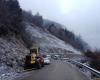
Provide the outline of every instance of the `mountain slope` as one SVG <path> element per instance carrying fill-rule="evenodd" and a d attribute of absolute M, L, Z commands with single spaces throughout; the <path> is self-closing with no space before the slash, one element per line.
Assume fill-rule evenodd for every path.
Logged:
<path fill-rule="evenodd" d="M 37 26 L 28 24 L 27 22 L 27 25 L 25 21 L 26 27 L 26 28 L 24 32 L 23 33 L 27 36 L 27 37 L 25 37 L 24 36 L 25 40 L 27 40 L 29 42 L 31 42 L 33 45 L 32 46 L 36 45 L 35 44 L 39 46 L 40 46 L 41 49 L 44 50 L 45 53 L 47 49 L 52 49 L 56 54 L 57 52 L 58 51 L 54 49 L 60 49 L 64 52 L 63 50 L 66 50 L 66 52 L 69 51 L 71 51 L 77 54 L 78 53 L 80 52 L 78 51 L 71 46 L 70 44 L 66 44 L 65 42 L 61 40 L 49 33 L 45 31 L 43 31 L 45 30 Z M 27 39 L 27 38 L 28 36 L 28 40 Z M 47 52 L 50 53 L 52 52 Z"/>
<path fill-rule="evenodd" d="M 50 33 L 51 34 L 62 40 L 66 43 L 70 44 L 72 46 L 76 49 L 81 51 L 85 51 L 87 48 L 88 44 L 87 43 L 83 41 L 81 37 L 76 35 L 72 32 L 70 31 L 64 26 L 58 23 L 48 20 L 44 20 L 46 19 L 42 20 L 44 21 L 43 26 L 43 28 L 47 29 Z"/>

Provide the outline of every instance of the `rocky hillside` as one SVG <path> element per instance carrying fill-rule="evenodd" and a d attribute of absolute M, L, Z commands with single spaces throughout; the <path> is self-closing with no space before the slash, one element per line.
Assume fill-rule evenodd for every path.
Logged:
<path fill-rule="evenodd" d="M 29 50 L 25 47 L 24 41 L 23 43 L 22 39 L 18 36 L 13 35 L 10 35 L 6 36 L 0 37 L 0 80 L 7 80 L 11 80 L 12 76 L 13 78 L 15 74 L 16 76 L 16 71 L 23 70 L 24 63 L 24 59 L 27 54 L 28 52 L 29 54 Z M 6 78 L 7 76 L 7 79 Z"/>
<path fill-rule="evenodd" d="M 24 35 L 25 33 L 24 40 L 28 40 L 25 42 L 29 44 L 29 42 L 33 43 L 31 44 L 30 45 L 34 44 L 33 45 L 41 46 L 40 47 L 40 48 L 42 52 L 47 54 L 48 52 L 48 54 L 51 53 L 66 53 L 67 51 L 71 51 L 77 54 L 80 54 L 78 53 L 80 52 L 75 49 L 69 44 L 67 44 L 63 41 L 58 38 L 47 32 L 43 29 L 35 25 L 30 25 L 30 24 L 25 22 L 26 26 L 25 24 L 25 30 L 23 32 Z M 26 36 L 28 37 L 25 37 Z"/>

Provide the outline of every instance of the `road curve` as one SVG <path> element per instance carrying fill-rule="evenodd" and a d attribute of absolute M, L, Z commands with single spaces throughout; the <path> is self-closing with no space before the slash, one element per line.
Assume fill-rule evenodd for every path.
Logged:
<path fill-rule="evenodd" d="M 15 80 L 90 80 L 88 79 L 87 78 L 87 77 L 81 73 L 78 69 L 72 66 L 71 64 L 62 62 L 60 61 L 54 61 L 49 65 L 48 65 L 43 68 L 39 70 L 32 70 L 34 71 L 27 72 L 20 77 Z"/>

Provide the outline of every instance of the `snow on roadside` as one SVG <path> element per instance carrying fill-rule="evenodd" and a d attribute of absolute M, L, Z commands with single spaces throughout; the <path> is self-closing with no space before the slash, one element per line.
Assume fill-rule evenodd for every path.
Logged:
<path fill-rule="evenodd" d="M 7 65 L 2 65 L 0 68 L 0 80 L 12 80 L 16 77 L 17 73 L 11 68 L 6 66 Z"/>

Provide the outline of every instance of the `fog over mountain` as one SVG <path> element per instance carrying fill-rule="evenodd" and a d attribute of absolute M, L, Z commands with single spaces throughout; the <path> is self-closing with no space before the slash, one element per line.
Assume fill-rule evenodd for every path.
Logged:
<path fill-rule="evenodd" d="M 48 19 L 58 22 L 64 25 L 70 30 L 77 34 L 77 35 L 81 35 L 84 40 L 93 48 L 100 48 L 100 41 L 99 43 L 100 39 L 100 35 L 99 37 L 100 31 L 100 21 L 99 23 L 100 19 L 100 15 L 99 17 L 100 13 L 100 1 L 98 0 L 19 0 L 21 7 L 26 10 L 31 11 L 32 11 L 33 14 L 36 14 L 38 11 L 44 18 Z"/>

